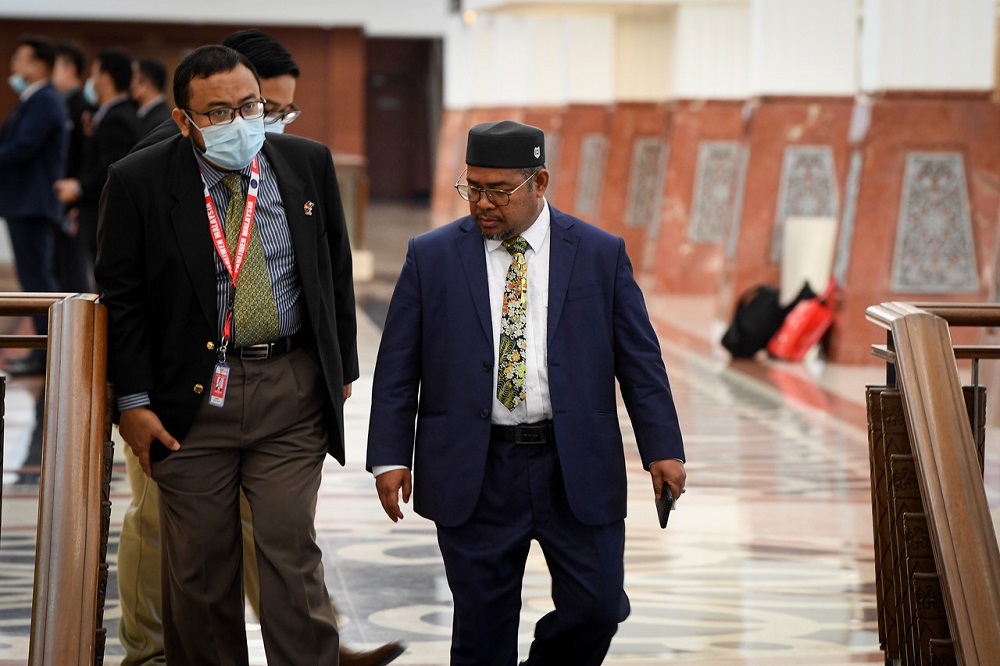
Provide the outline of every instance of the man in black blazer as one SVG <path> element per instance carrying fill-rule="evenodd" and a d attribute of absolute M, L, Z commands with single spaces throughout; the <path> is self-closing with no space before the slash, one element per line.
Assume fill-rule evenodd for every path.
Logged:
<path fill-rule="evenodd" d="M 86 139 L 83 120 L 92 116 L 96 108 L 87 101 L 83 91 L 84 56 L 81 50 L 72 44 L 63 42 L 56 45 L 56 62 L 53 75 L 53 83 L 62 95 L 68 112 L 69 141 L 64 178 L 79 178 L 83 163 L 83 152 Z M 61 228 L 56 232 L 55 251 L 55 266 L 56 278 L 61 290 L 69 292 L 89 292 L 94 290 L 92 258 L 83 246 L 78 231 L 78 212 L 75 205 L 68 205 L 65 210 Z"/>
<path fill-rule="evenodd" d="M 139 138 L 143 137 L 162 123 L 170 118 L 171 110 L 167 103 L 164 92 L 166 83 L 166 66 L 161 62 L 151 58 L 145 58 L 134 61 L 133 66 L 133 76 L 129 89 L 129 93 L 136 106 L 139 125 Z"/>
<path fill-rule="evenodd" d="M 18 95 L 18 101 L 6 118 L 0 131 L 0 216 L 6 219 L 11 241 L 17 273 L 22 289 L 33 292 L 58 291 L 53 264 L 54 238 L 62 208 L 53 190 L 53 183 L 63 175 L 66 143 L 66 113 L 62 99 L 50 81 L 55 55 L 54 47 L 46 40 L 39 38 L 27 38 L 20 40 L 11 59 L 9 83 Z M 9 362 L 6 369 L 9 374 L 42 374 L 45 366 L 45 350 L 34 350 L 27 358 Z M 48 318 L 44 315 L 33 318 L 36 334 L 47 334 Z"/>
<path fill-rule="evenodd" d="M 163 609 L 167 661 L 185 664 L 247 663 L 241 568 L 239 491 L 242 486 L 252 510 L 261 583 L 261 623 L 268 660 L 274 663 L 336 663 L 339 640 L 315 535 L 314 512 L 325 453 L 344 463 L 343 403 L 359 373 L 350 246 L 331 154 L 323 145 L 293 136 L 263 138 L 263 105 L 257 76 L 246 58 L 224 46 L 204 46 L 187 55 L 175 71 L 173 116 L 183 133 L 125 158 L 112 167 L 102 199 L 96 276 L 109 314 L 109 370 L 121 412 L 119 431 L 160 489 L 164 592 Z"/>
<path fill-rule="evenodd" d="M 78 177 L 65 179 L 56 184 L 62 203 L 77 205 L 79 212 L 79 236 L 92 261 L 96 256 L 96 236 L 98 203 L 111 165 L 129 153 L 140 136 L 135 106 L 129 97 L 128 91 L 132 76 L 132 61 L 128 54 L 118 49 L 107 49 L 99 52 L 91 67 L 91 75 L 84 90 L 92 99 L 96 95 L 97 110 L 90 119 L 88 137 L 85 143 L 83 162 Z"/>

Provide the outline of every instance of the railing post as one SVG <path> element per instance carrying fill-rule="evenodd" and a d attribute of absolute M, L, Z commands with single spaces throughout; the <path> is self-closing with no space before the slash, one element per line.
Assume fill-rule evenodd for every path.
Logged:
<path fill-rule="evenodd" d="M 97 605 L 102 544 L 102 503 L 107 405 L 106 396 L 106 311 L 93 296 L 79 296 L 55 302 L 50 311 L 44 433 L 29 660 L 30 666 L 69 666 L 75 664 L 94 664 L 98 653 L 99 618 Z"/>

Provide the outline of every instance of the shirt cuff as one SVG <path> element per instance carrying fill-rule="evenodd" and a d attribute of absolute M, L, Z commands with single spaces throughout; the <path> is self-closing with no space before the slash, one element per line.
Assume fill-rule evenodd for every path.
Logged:
<path fill-rule="evenodd" d="M 117 403 L 119 411 L 123 411 L 134 408 L 141 407 L 145 407 L 150 405 L 151 401 L 147 392 L 142 392 L 117 397 Z"/>
<path fill-rule="evenodd" d="M 376 477 L 384 473 L 400 469 L 409 469 L 409 467 L 402 465 L 382 465 L 378 466 L 372 466 L 372 474 Z"/>

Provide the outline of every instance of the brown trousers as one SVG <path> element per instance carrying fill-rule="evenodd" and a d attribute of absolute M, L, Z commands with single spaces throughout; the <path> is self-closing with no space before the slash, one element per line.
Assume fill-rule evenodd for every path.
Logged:
<path fill-rule="evenodd" d="M 248 662 L 244 615 L 239 491 L 241 487 L 251 508 L 260 582 L 260 619 L 268 664 L 338 664 L 339 637 L 333 608 L 324 583 L 321 551 L 316 542 L 314 519 L 328 436 L 322 413 L 324 389 L 318 365 L 302 348 L 268 360 L 251 362 L 230 357 L 231 373 L 224 407 L 211 407 L 206 398 L 181 449 L 153 465 L 153 477 L 159 487 L 162 542 L 164 640 L 168 664 L 242 666 Z"/>

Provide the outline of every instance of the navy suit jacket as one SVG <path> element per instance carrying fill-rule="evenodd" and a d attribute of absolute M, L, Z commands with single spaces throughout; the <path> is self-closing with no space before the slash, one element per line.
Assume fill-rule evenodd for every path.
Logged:
<path fill-rule="evenodd" d="M 486 467 L 496 377 L 485 253 L 481 233 L 471 216 L 410 240 L 407 256 L 389 307 L 375 371 L 367 466 L 412 465 L 414 480 L 414 510 L 444 526 L 461 525 L 471 516 L 479 497 Z M 681 435 L 660 349 L 621 238 L 613 236 L 551 207 L 549 304 L 547 317 L 548 371 L 556 443 L 567 495 L 577 519 L 589 525 L 605 524 L 625 518 L 627 489 L 623 442 L 618 421 L 615 384 L 617 378 L 635 433 L 644 467 L 659 459 L 684 458 Z"/>
<path fill-rule="evenodd" d="M 201 179 L 190 140 L 179 135 L 127 156 L 111 167 L 101 200 L 100 240 L 95 272 L 108 313 L 108 374 L 120 396 L 148 391 L 154 410 L 172 436 L 183 441 L 207 392 L 194 388 L 209 386 L 217 356 L 213 346 L 219 338 L 216 298 L 216 268 Z M 343 386 L 358 379 L 357 332 L 350 244 L 331 153 L 324 145 L 298 137 L 269 135 L 262 149 L 276 175 L 292 240 L 307 317 L 303 323 L 304 343 L 321 367 L 328 392 L 326 409 L 330 454 L 344 464 Z"/>
<path fill-rule="evenodd" d="M 64 176 L 68 134 L 67 112 L 63 98 L 50 83 L 41 87 L 25 101 L 19 101 L 7 117 L 0 132 L 0 216 L 13 218 L 30 217 L 43 217 L 53 220 L 61 219 L 63 209 L 53 189 L 54 182 Z"/>

